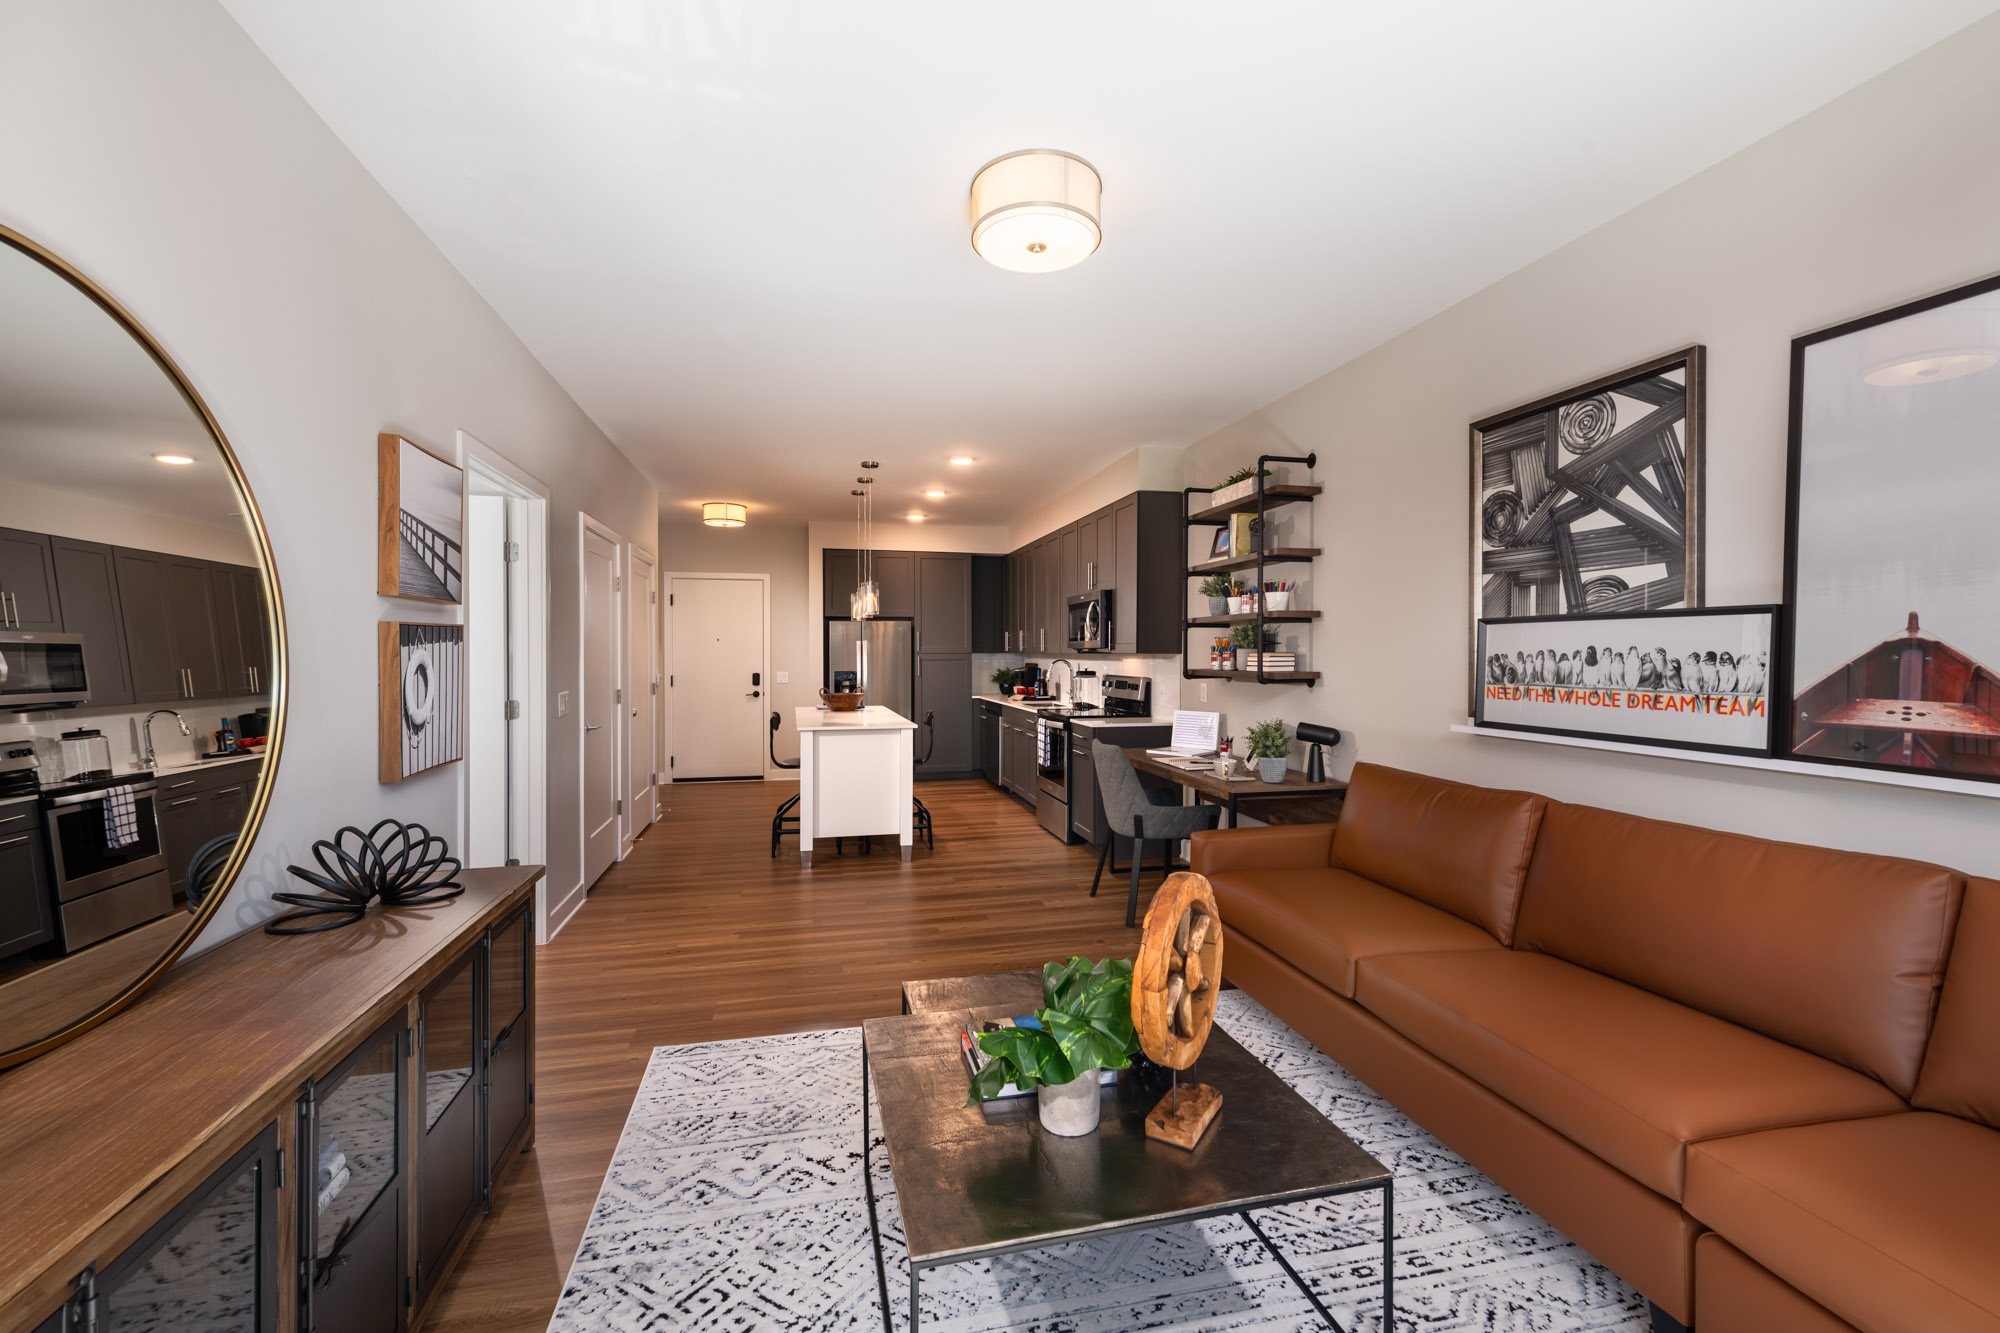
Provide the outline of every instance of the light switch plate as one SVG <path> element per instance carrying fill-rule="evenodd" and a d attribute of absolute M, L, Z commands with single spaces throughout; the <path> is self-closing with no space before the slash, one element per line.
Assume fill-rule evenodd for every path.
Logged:
<path fill-rule="evenodd" d="M 1208 685 L 1205 681 L 1200 683 L 1199 692 L 1200 702 L 1207 702 L 1208 690 Z"/>
<path fill-rule="evenodd" d="M 567 716 L 569 709 L 569 703 L 570 695 L 568 691 L 558 693 L 557 699 L 558 709 L 558 716 Z"/>
<path fill-rule="evenodd" d="M 776 682 L 782 684 L 789 683 L 789 673 L 784 671 L 775 672 L 776 678 Z"/>

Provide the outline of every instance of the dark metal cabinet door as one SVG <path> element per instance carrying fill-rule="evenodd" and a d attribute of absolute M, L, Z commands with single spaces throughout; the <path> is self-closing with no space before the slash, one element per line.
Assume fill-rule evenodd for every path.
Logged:
<path fill-rule="evenodd" d="M 169 635 L 176 666 L 184 672 L 190 699 L 206 699 L 224 696 L 221 652 L 218 644 L 217 617 L 210 567 L 206 562 L 169 556 L 165 571 Z"/>
<path fill-rule="evenodd" d="M 488 1189 L 501 1172 L 511 1152 L 518 1151 L 528 1123 L 533 1074 L 533 936 L 530 913 L 525 910 L 491 931 L 488 949 L 488 992 L 486 1026 L 488 1049 Z"/>
<path fill-rule="evenodd" d="M 1049 655 L 1061 655 L 1066 649 L 1067 619 L 1067 602 L 1063 590 L 1063 533 L 1049 535 L 1043 544 L 1041 562 L 1040 636 L 1035 651 Z"/>
<path fill-rule="evenodd" d="M 172 891 L 177 898 L 185 897 L 188 868 L 195 854 L 212 835 L 208 830 L 208 809 L 193 777 L 169 776 L 169 780 L 162 783 L 155 805 L 162 854 L 166 860 Z"/>
<path fill-rule="evenodd" d="M 232 567 L 235 583 L 235 604 L 239 638 L 242 645 L 245 666 L 248 670 L 247 693 L 264 694 L 271 690 L 271 636 L 260 571 L 253 567 Z M 247 682 L 239 681 L 229 685 L 232 690 L 242 688 Z"/>
<path fill-rule="evenodd" d="M 170 703 L 188 699 L 186 683 L 174 655 L 167 591 L 167 557 L 152 552 L 115 548 L 113 555 L 121 619 L 124 632 L 135 703 Z"/>
<path fill-rule="evenodd" d="M 59 537 L 51 540 L 54 567 L 62 603 L 65 632 L 82 635 L 85 665 L 92 705 L 121 705 L 135 703 L 111 547 L 100 544 Z"/>
<path fill-rule="evenodd" d="M 920 553 L 915 556 L 917 601 L 916 619 L 917 651 L 921 654 L 955 654 L 972 652 L 972 563 L 969 555 Z"/>
<path fill-rule="evenodd" d="M 54 919 L 37 804 L 30 802 L 0 807 L 0 958 L 4 958 L 54 938 Z"/>
<path fill-rule="evenodd" d="M 1095 573 L 1096 577 L 1095 589 L 1118 589 L 1115 506 L 1107 506 L 1095 514 L 1089 521 L 1094 530 L 1093 555 L 1096 565 Z"/>
<path fill-rule="evenodd" d="M 251 649 L 243 640 L 241 619 L 238 606 L 238 582 L 233 565 L 213 564 L 207 571 L 218 665 L 216 687 L 223 697 L 249 694 L 249 668 Z"/>
<path fill-rule="evenodd" d="M 930 746 L 931 758 L 919 772 L 938 774 L 967 772 L 974 767 L 971 661 L 968 655 L 937 656 L 928 654 L 918 660 L 917 704 L 918 722 L 931 715 L 931 735 L 917 737 L 919 757 Z"/>
<path fill-rule="evenodd" d="M 50 539 L 42 534 L 0 528 L 0 609 L 0 622 L 7 629 L 41 632 L 62 632 L 64 625 Z"/>
<path fill-rule="evenodd" d="M 1114 651 L 1126 653 L 1137 652 L 1138 627 L 1141 616 L 1141 600 L 1139 557 L 1139 505 L 1136 493 L 1112 505 L 1113 552 L 1111 557 L 1115 581 L 1112 585 L 1120 594 L 1114 601 L 1113 618 Z M 1176 567 L 1171 573 L 1178 579 L 1181 571 Z"/>
<path fill-rule="evenodd" d="M 886 617 L 914 617 L 917 613 L 914 559 L 910 552 L 875 551 L 870 558 L 869 563 L 880 589 L 881 605 L 880 614 Z"/>
<path fill-rule="evenodd" d="M 1058 532 L 1058 604 L 1062 608 L 1066 639 L 1068 598 L 1083 593 L 1085 587 L 1080 524 L 1073 523 Z"/>
<path fill-rule="evenodd" d="M 231 1333 L 272 1333 L 278 1326 L 280 1284 L 277 1273 L 279 1210 L 278 1132 L 275 1122 L 180 1202 L 166 1217 L 109 1264 L 96 1281 L 97 1313 L 89 1325 L 97 1333 L 134 1333 L 161 1329 L 227 1330 Z"/>
<path fill-rule="evenodd" d="M 318 1333 L 394 1333 L 406 1323 L 406 1207 L 408 1099 L 404 1078 L 405 1024 L 400 1012 L 354 1049 L 328 1076 L 312 1083 L 300 1104 L 299 1220 L 300 1289 L 298 1296 L 299 1327 Z"/>
<path fill-rule="evenodd" d="M 823 613 L 827 616 L 847 616 L 850 612 L 851 597 L 858 583 L 858 562 L 856 550 L 828 548 L 823 551 Z"/>
<path fill-rule="evenodd" d="M 445 1258 L 478 1213 L 484 1190 L 479 1084 L 481 1079 L 478 1003 L 479 948 L 469 951 L 422 994 L 417 1043 L 417 1143 L 418 1231 L 416 1297 L 419 1304 L 442 1275 Z"/>
<path fill-rule="evenodd" d="M 1005 556 L 973 555 L 970 559 L 971 605 L 971 653 L 1001 653 L 1009 650 L 1011 641 L 1006 632 L 1009 626 L 1007 604 L 1009 562 Z"/>

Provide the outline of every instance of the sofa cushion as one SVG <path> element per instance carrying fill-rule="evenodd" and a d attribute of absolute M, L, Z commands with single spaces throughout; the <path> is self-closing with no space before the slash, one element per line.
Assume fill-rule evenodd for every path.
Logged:
<path fill-rule="evenodd" d="M 1546 800 L 1534 794 L 1470 786 L 1370 764 L 1357 764 L 1345 792 L 1332 849 L 1333 864 L 1420 899 L 1484 928 L 1503 944 L 1511 944 L 1524 875 Z"/>
<path fill-rule="evenodd" d="M 1690 1147 L 1686 1208 L 1752 1259 L 1848 1322 L 1875 1333 L 2000 1333 L 2000 1213 L 1992 1202 L 2000 1180 L 2000 1132 L 1960 1119 L 1924 1111 L 1724 1138 Z"/>
<path fill-rule="evenodd" d="M 1908 1097 L 1915 1085 L 1964 882 L 1958 873 L 1926 863 L 1744 837 L 1574 805 L 1550 804 L 1528 874 L 1515 943 L 1602 972 L 1858 1069 Z"/>
<path fill-rule="evenodd" d="M 1210 877 L 1225 928 L 1251 938 L 1344 998 L 1354 997 L 1355 961 L 1380 954 L 1469 949 L 1500 949 L 1498 941 L 1477 926 L 1396 891 L 1346 871 L 1322 868 L 1224 872 Z"/>
<path fill-rule="evenodd" d="M 1197 831 L 1190 839 L 1190 867 L 1193 872 L 1211 877 L 1226 872 L 1249 869 L 1301 868 L 1328 868 L 1334 824 L 1305 824 Z"/>
<path fill-rule="evenodd" d="M 1836 1317 L 1742 1254 L 1714 1231 L 1704 1231 L 1695 1245 L 1696 1299 L 1693 1326 L 1704 1333 L 1854 1333 L 1854 1326 Z"/>
<path fill-rule="evenodd" d="M 1913 1101 L 1918 1106 L 1965 1117 L 2000 1128 L 2000 881 L 1970 879 L 1954 937 L 1936 1019 Z"/>
<path fill-rule="evenodd" d="M 1904 1110 L 1904 1104 L 1883 1086 L 1845 1067 L 1608 977 L 1542 954 L 1496 950 L 1387 956 L 1360 960 L 1355 1000 L 1404 1036 L 1650 1188 L 1677 1200 L 1682 1194 L 1686 1143 L 1743 1131 Z"/>

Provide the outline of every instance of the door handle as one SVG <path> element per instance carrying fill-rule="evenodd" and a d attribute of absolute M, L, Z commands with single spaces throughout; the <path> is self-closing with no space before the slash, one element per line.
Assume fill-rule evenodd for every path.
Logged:
<path fill-rule="evenodd" d="M 586 732 L 593 732 L 599 730 L 600 728 L 599 724 L 586 724 Z"/>
<path fill-rule="evenodd" d="M 757 698 L 761 697 L 761 691 L 753 690 L 744 697 Z M 636 709 L 633 714 L 636 716 Z"/>

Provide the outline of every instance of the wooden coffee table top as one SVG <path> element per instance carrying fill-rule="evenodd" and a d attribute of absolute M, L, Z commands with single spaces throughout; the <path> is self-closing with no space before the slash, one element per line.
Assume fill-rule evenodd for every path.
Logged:
<path fill-rule="evenodd" d="M 1140 1090 L 1129 1073 L 1102 1090 L 1101 1123 L 1097 1133 L 1067 1139 L 1041 1130 L 1033 1096 L 968 1107 L 957 1033 L 967 1009 L 977 1018 L 1015 1016 L 1040 1006 L 1040 974 L 1023 972 L 904 983 L 907 1015 L 868 1020 L 863 1031 L 910 1254 L 918 1263 L 974 1258 L 1327 1195 L 1383 1187 L 1391 1173 L 1218 1027 L 1191 1074 L 1222 1091 L 1224 1107 L 1192 1153 L 1146 1138 L 1143 1123 L 1159 1094 Z"/>

